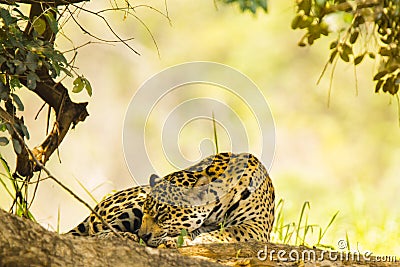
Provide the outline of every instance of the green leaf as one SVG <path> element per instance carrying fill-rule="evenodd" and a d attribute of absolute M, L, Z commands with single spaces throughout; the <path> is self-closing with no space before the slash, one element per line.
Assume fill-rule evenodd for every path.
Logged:
<path fill-rule="evenodd" d="M 15 70 L 15 74 L 20 75 L 24 73 L 25 73 L 26 69 L 26 67 L 25 63 L 19 60 L 13 60 L 12 63 L 14 64 L 16 68 Z"/>
<path fill-rule="evenodd" d="M 58 32 L 58 24 L 56 20 L 53 15 L 52 11 L 49 11 L 44 14 L 44 15 L 50 27 L 50 28 L 54 34 L 57 34 Z"/>
<path fill-rule="evenodd" d="M 18 140 L 13 138 L 12 141 L 13 147 L 16 154 L 20 154 L 22 152 L 22 148 L 21 145 Z"/>
<path fill-rule="evenodd" d="M 0 130 L 1 132 L 5 132 L 7 130 L 6 123 L 1 123 L 0 126 Z"/>
<path fill-rule="evenodd" d="M 7 161 L 5 160 L 1 154 L 0 155 L 0 160 L 2 164 L 4 169 L 5 169 L 8 174 L 10 174 L 10 168 Z M 10 176 L 11 178 L 11 175 Z"/>
<path fill-rule="evenodd" d="M 308 27 L 308 29 L 309 33 L 307 39 L 308 43 L 311 45 L 313 44 L 315 40 L 319 39 L 321 35 L 321 27 L 320 29 L 319 25 L 312 25 Z"/>
<path fill-rule="evenodd" d="M 350 58 L 349 60 L 349 55 L 343 51 L 344 52 L 340 53 L 340 56 L 343 61 L 348 62 L 349 62 Z"/>
<path fill-rule="evenodd" d="M 60 75 L 62 69 L 64 71 L 66 66 L 68 66 L 68 64 L 67 60 L 61 52 L 57 51 L 50 51 L 50 53 L 45 53 L 46 57 L 47 57 L 50 59 L 51 63 L 51 65 L 45 67 L 51 71 L 51 74 L 52 78 L 55 78 Z M 68 73 L 66 72 L 68 76 L 70 74 L 68 70 Z M 46 65 L 45 61 L 44 64 Z"/>
<path fill-rule="evenodd" d="M 373 52 L 369 52 L 371 53 L 368 53 L 368 55 L 371 59 L 375 59 L 376 56 L 375 55 Z"/>
<path fill-rule="evenodd" d="M 4 137 L 0 137 L 0 146 L 6 146 L 9 142 L 8 138 Z"/>
<path fill-rule="evenodd" d="M 311 0 L 300 0 L 297 5 L 298 5 L 299 10 L 303 10 L 306 15 L 309 15 L 311 10 Z"/>
<path fill-rule="evenodd" d="M 38 55 L 33 53 L 29 51 L 26 57 L 26 65 L 28 68 L 30 70 L 34 72 L 35 72 L 38 67 L 39 57 Z"/>
<path fill-rule="evenodd" d="M 354 27 L 358 27 L 360 25 L 365 23 L 365 20 L 363 16 L 362 15 L 358 15 L 354 20 Z"/>
<path fill-rule="evenodd" d="M 302 16 L 300 15 L 296 15 L 292 21 L 291 23 L 291 27 L 292 29 L 296 29 L 299 28 L 299 25 L 302 19 Z"/>
<path fill-rule="evenodd" d="M 11 89 L 2 83 L 0 83 L 0 100 L 2 100 L 7 101 L 9 97 L 10 90 Z"/>
<path fill-rule="evenodd" d="M 399 89 L 399 85 L 398 84 L 394 84 L 392 88 L 393 90 L 391 92 L 392 95 L 398 94 L 397 93 Z"/>
<path fill-rule="evenodd" d="M 177 241 L 177 246 L 178 248 L 182 247 L 183 243 L 184 243 L 184 239 L 183 236 L 179 235 Z"/>
<path fill-rule="evenodd" d="M 61 69 L 60 65 L 57 63 L 59 62 L 53 61 L 51 66 L 52 66 L 51 70 L 52 74 L 52 78 L 55 78 L 60 75 Z"/>
<path fill-rule="evenodd" d="M 349 55 L 353 54 L 353 50 L 352 50 L 351 46 L 350 46 L 346 44 L 344 44 L 343 47 L 343 51 L 348 55 Z"/>
<path fill-rule="evenodd" d="M 182 229 L 180 235 L 185 236 L 189 235 L 188 234 L 186 229 Z"/>
<path fill-rule="evenodd" d="M 1 17 L 3 21 L 6 26 L 10 26 L 12 24 L 16 22 L 16 19 L 12 17 L 8 10 L 4 9 L 5 8 L 0 7 L 0 17 Z"/>
<path fill-rule="evenodd" d="M 353 53 L 352 48 L 346 44 L 345 43 L 342 47 L 342 52 L 341 50 L 340 56 L 343 61 L 348 62 L 350 61 L 349 56 L 350 55 Z"/>
<path fill-rule="evenodd" d="M 82 91 L 85 86 L 84 82 L 81 77 L 77 77 L 73 82 L 74 87 L 73 88 L 72 92 L 74 93 L 78 93 Z"/>
<path fill-rule="evenodd" d="M 184 237 L 188 235 L 187 231 L 186 229 L 182 229 L 180 235 L 178 237 L 177 241 L 177 245 L 178 249 L 180 246 L 181 248 L 184 243 Z"/>
<path fill-rule="evenodd" d="M 302 40 L 300 40 L 298 44 L 298 46 L 303 47 L 307 46 L 306 45 L 306 43 Z"/>
<path fill-rule="evenodd" d="M 17 206 L 16 215 L 20 217 L 23 217 L 25 214 L 25 210 L 24 208 L 21 204 Z"/>
<path fill-rule="evenodd" d="M 9 123 L 5 123 L 5 125 L 10 135 L 11 135 L 15 132 L 14 131 L 10 124 Z"/>
<path fill-rule="evenodd" d="M 360 32 L 356 31 L 352 33 L 349 40 L 350 43 L 353 44 L 355 43 L 359 35 L 359 33 Z"/>
<path fill-rule="evenodd" d="M 383 56 L 391 56 L 392 52 L 390 48 L 382 47 L 381 47 L 379 51 L 379 54 Z"/>
<path fill-rule="evenodd" d="M 267 1 L 265 0 L 259 0 L 258 3 L 260 7 L 265 11 L 263 12 L 268 12 L 268 10 Z"/>
<path fill-rule="evenodd" d="M 21 130 L 23 134 L 28 140 L 30 139 L 30 135 L 27 128 L 24 124 L 20 124 L 21 128 Z"/>
<path fill-rule="evenodd" d="M 85 78 L 83 78 L 84 84 L 85 84 L 85 88 L 89 96 L 92 96 L 92 88 L 90 82 Z"/>
<path fill-rule="evenodd" d="M 35 31 L 37 32 L 39 36 L 42 36 L 44 33 L 46 29 L 46 21 L 39 17 L 34 17 L 34 19 L 32 25 L 33 26 Z"/>
<path fill-rule="evenodd" d="M 382 71 L 377 73 L 373 78 L 373 80 L 379 80 L 385 76 L 388 72 L 385 70 Z"/>
<path fill-rule="evenodd" d="M 229 4 L 234 3 L 238 3 L 240 8 L 242 12 L 247 11 L 249 11 L 254 14 L 256 13 L 258 8 L 260 8 L 264 10 L 264 12 L 267 12 L 268 11 L 267 4 L 267 0 L 224 0 L 225 3 Z"/>
<path fill-rule="evenodd" d="M 36 73 L 34 72 L 29 72 L 27 76 L 27 86 L 30 90 L 34 90 L 35 89 L 37 84 L 35 83 L 38 81 L 40 81 L 40 79 Z"/>
<path fill-rule="evenodd" d="M 16 76 L 12 76 L 10 80 L 10 87 L 14 89 L 19 88 L 23 87 L 22 86 L 22 85 L 19 80 Z"/>
<path fill-rule="evenodd" d="M 333 50 L 330 56 L 329 61 L 330 63 L 334 63 L 333 62 L 337 55 L 338 51 L 336 48 L 335 50 Z"/>
<path fill-rule="evenodd" d="M 302 29 L 306 28 L 312 24 L 313 20 L 313 18 L 305 15 L 303 16 L 301 16 L 301 20 L 299 21 L 298 26 L 301 30 Z"/>
<path fill-rule="evenodd" d="M 357 56 L 354 60 L 354 65 L 357 65 L 361 63 L 365 55 L 364 53 L 363 55 Z"/>
<path fill-rule="evenodd" d="M 387 79 L 382 88 L 384 92 L 388 92 L 392 95 L 395 95 L 397 93 L 398 89 L 398 85 L 396 86 L 395 82 L 393 77 Z"/>
<path fill-rule="evenodd" d="M 324 35 L 324 36 L 328 36 L 329 34 L 330 33 L 328 24 L 325 22 L 323 21 L 319 23 L 320 33 Z"/>
<path fill-rule="evenodd" d="M 394 85 L 394 81 L 393 83 L 392 79 L 387 79 L 382 88 L 383 90 L 383 92 L 389 92 L 390 94 L 394 94 L 393 91 L 394 91 L 393 87 Z"/>
<path fill-rule="evenodd" d="M 67 60 L 63 54 L 64 53 L 58 52 L 60 51 L 55 51 L 52 56 L 52 61 L 57 61 L 55 62 L 62 63 L 64 65 L 68 65 L 68 61 Z"/>
<path fill-rule="evenodd" d="M 375 88 L 375 93 L 378 93 L 381 88 L 384 81 L 385 80 L 379 80 L 376 85 Z"/>
<path fill-rule="evenodd" d="M 6 85 L 7 83 L 7 75 L 5 74 L 0 74 L 0 80 L 3 85 Z"/>
<path fill-rule="evenodd" d="M 18 110 L 23 111 L 24 111 L 24 106 L 18 95 L 17 95 L 13 93 L 11 93 L 11 95 L 13 99 L 13 100 L 17 106 Z"/>

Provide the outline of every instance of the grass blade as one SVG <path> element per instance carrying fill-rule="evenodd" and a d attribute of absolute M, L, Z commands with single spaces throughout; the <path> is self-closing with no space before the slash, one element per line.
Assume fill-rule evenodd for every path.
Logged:
<path fill-rule="evenodd" d="M 295 245 L 299 244 L 297 242 L 299 237 L 300 231 L 301 222 L 302 222 L 305 211 L 306 206 L 307 207 L 310 208 L 310 205 L 308 201 L 307 201 L 303 204 L 299 219 L 297 227 L 296 234 Z"/>
<path fill-rule="evenodd" d="M 319 237 L 318 242 L 317 244 L 319 245 L 321 240 L 324 236 L 326 233 L 328 229 L 332 224 L 336 218 L 339 212 L 338 210 L 332 217 L 330 221 L 322 233 L 321 235 L 321 231 Z"/>
<path fill-rule="evenodd" d="M 214 115 L 214 112 L 212 112 L 213 128 L 214 139 L 216 151 L 216 154 L 220 153 L 219 152 L 218 143 L 218 139 L 217 132 L 216 123 Z"/>
<path fill-rule="evenodd" d="M 98 202 L 91 192 L 76 178 L 74 176 L 74 178 L 76 181 L 80 186 L 95 203 L 98 204 Z"/>

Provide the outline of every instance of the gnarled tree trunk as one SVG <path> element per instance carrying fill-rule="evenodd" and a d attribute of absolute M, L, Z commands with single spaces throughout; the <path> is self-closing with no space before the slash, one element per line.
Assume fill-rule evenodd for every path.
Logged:
<path fill-rule="evenodd" d="M 67 236 L 48 231 L 36 223 L 8 213 L 0 209 L 0 266 L 151 266 L 221 266 L 225 264 L 233 266 L 368 266 L 393 266 L 393 263 L 377 263 L 372 256 L 369 261 L 347 259 L 332 261 L 328 259 L 328 254 L 321 256 L 322 250 L 314 250 L 316 261 L 312 259 L 298 260 L 294 261 L 289 258 L 289 253 L 302 255 L 304 250 L 311 251 L 304 247 L 295 247 L 284 245 L 253 243 L 239 243 L 211 244 L 173 249 L 157 249 L 141 246 L 133 241 L 117 238 L 103 239 Z M 286 255 L 280 255 L 281 259 L 278 258 L 278 251 L 285 251 Z M 283 261 L 282 257 L 288 259 Z"/>

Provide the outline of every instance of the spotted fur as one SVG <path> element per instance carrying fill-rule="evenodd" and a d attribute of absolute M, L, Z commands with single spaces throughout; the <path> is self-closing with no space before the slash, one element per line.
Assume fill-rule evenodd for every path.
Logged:
<path fill-rule="evenodd" d="M 238 154 L 228 153 L 221 153 L 216 155 L 209 156 L 198 163 L 186 169 L 172 173 L 162 178 L 152 175 L 148 186 L 139 186 L 120 191 L 99 203 L 95 209 L 115 230 L 130 238 L 137 240 L 142 239 L 150 246 L 156 247 L 163 244 L 169 247 L 175 246 L 177 238 L 184 228 L 189 233 L 185 240 L 185 244 L 193 244 L 215 242 L 230 242 L 256 240 L 264 242 L 268 241 L 274 218 L 274 189 L 266 169 L 258 159 L 252 155 L 247 153 Z M 75 235 L 107 237 L 112 232 L 102 225 L 96 215 L 92 214 L 69 233 Z"/>

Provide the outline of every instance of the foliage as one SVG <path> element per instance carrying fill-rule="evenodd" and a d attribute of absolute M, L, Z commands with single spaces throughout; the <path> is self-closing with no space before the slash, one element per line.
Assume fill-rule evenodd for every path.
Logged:
<path fill-rule="evenodd" d="M 267 0 L 223 0 L 224 3 L 229 4 L 237 3 L 239 6 L 242 12 L 249 11 L 254 14 L 256 13 L 258 9 L 262 9 L 265 12 L 269 11 L 268 10 L 267 4 Z"/>
<path fill-rule="evenodd" d="M 122 43 L 134 52 L 138 54 L 128 43 L 133 38 L 123 39 L 111 28 L 110 22 L 101 14 L 108 12 L 115 12 L 122 11 L 125 18 L 129 15 L 133 17 L 147 29 L 153 39 L 154 39 L 147 27 L 138 17 L 131 12 L 136 8 L 143 7 L 154 11 L 168 18 L 168 12 L 164 13 L 148 5 L 133 6 L 126 1 L 124 7 L 120 7 L 117 3 L 110 3 L 112 7 L 96 12 L 75 4 L 80 1 L 72 1 L 70 5 L 62 5 L 66 3 L 55 2 L 50 4 L 32 1 L 29 17 L 23 13 L 26 12 L 16 2 L 7 6 L 0 5 L 0 41 L 2 45 L 0 53 L 0 128 L 2 132 L 8 131 L 10 137 L 0 136 L 0 146 L 5 146 L 11 142 L 18 157 L 24 149 L 24 138 L 29 139 L 28 127 L 23 123 L 23 118 L 18 112 L 24 111 L 24 104 L 19 96 L 22 90 L 28 89 L 34 92 L 39 96 L 56 112 L 57 120 L 54 124 L 56 131 L 55 135 L 59 134 L 59 143 L 65 135 L 59 129 L 69 129 L 69 121 L 60 119 L 69 109 L 78 112 L 87 106 L 83 102 L 81 106 L 75 105 L 64 106 L 63 101 L 70 103 L 68 93 L 61 82 L 67 77 L 77 76 L 73 81 L 70 92 L 78 93 L 85 89 L 88 95 L 92 95 L 92 87 L 88 79 L 77 73 L 74 64 L 78 49 L 93 42 L 76 47 L 62 29 L 67 22 L 75 23 L 83 33 L 102 43 L 113 43 L 118 42 Z M 80 24 L 77 17 L 77 10 L 100 18 L 106 27 L 117 40 L 109 40 L 93 35 Z M 56 49 L 54 45 L 55 40 L 58 35 L 64 36 L 72 44 L 72 49 L 62 52 Z M 83 111 L 77 116 L 71 115 L 73 126 L 78 122 L 83 120 L 89 114 Z M 69 51 L 75 53 L 68 62 L 66 55 Z M 52 153 L 44 157 L 46 162 Z M 66 125 L 60 125 L 58 120 L 63 121 Z M 57 88 L 59 84 L 61 89 Z"/>
<path fill-rule="evenodd" d="M 184 244 L 184 240 L 185 236 L 189 235 L 188 234 L 186 229 L 181 229 L 181 231 L 177 239 L 177 246 L 178 248 L 183 246 Z"/>
<path fill-rule="evenodd" d="M 28 90 L 35 90 L 37 86 L 37 82 L 41 81 L 41 72 L 49 73 L 50 77 L 54 79 L 64 74 L 72 77 L 73 66 L 68 62 L 63 53 L 54 48 L 53 44 L 43 38 L 46 28 L 46 20 L 53 34 L 57 34 L 59 28 L 53 14 L 56 11 L 50 8 L 39 17 L 37 17 L 32 21 L 26 16 L 16 6 L 8 9 L 0 7 L 1 28 L 0 29 L 0 42 L 2 45 L 0 52 L 0 104 L 4 103 L 5 108 L 11 116 L 15 115 L 17 111 L 24 111 L 24 104 L 18 95 L 18 90 L 23 88 L 22 81 L 24 81 Z M 14 134 L 14 129 L 16 129 L 21 137 L 29 139 L 29 132 L 22 120 L 16 120 L 12 126 L 4 121 L 0 128 L 1 132 L 7 130 L 12 138 L 12 143 L 17 154 L 21 153 L 21 145 L 17 140 Z M 91 96 L 91 89 L 89 80 L 79 77 L 73 82 L 79 87 L 85 88 Z M 0 145 L 8 145 L 8 138 L 1 136 Z M 25 31 L 21 28 L 25 26 Z"/>
<path fill-rule="evenodd" d="M 323 35 L 327 36 L 332 33 L 336 33 L 336 40 L 330 43 L 330 56 L 327 64 L 335 64 L 339 58 L 345 62 L 349 62 L 356 66 L 362 62 L 364 58 L 368 57 L 374 59 L 379 59 L 379 67 L 373 78 L 376 83 L 375 92 L 382 91 L 394 95 L 398 93 L 400 81 L 400 15 L 400 2 L 396 0 L 386 0 L 382 1 L 372 0 L 361 1 L 331 0 L 296 0 L 296 15 L 292 21 L 292 29 L 305 29 L 307 31 L 299 43 L 300 46 L 313 45 L 313 43 Z"/>
<path fill-rule="evenodd" d="M 339 212 L 335 213 L 325 228 L 323 228 L 319 225 L 313 224 L 309 224 L 308 219 L 308 212 L 306 211 L 310 209 L 310 204 L 308 201 L 304 202 L 299 216 L 298 222 L 287 222 L 284 213 L 284 200 L 280 199 L 276 206 L 276 217 L 272 232 L 271 234 L 272 238 L 272 242 L 296 245 L 311 245 L 310 242 L 312 242 L 312 245 L 317 247 L 334 249 L 334 247 L 330 245 L 322 244 L 321 242 L 327 231 L 330 227 L 336 218 Z M 312 235 L 316 230 L 318 234 L 316 238 Z"/>
<path fill-rule="evenodd" d="M 18 5 L 9 5 L 8 8 L 0 7 L 0 41 L 1 45 L 0 54 L 0 132 L 8 131 L 9 137 L 0 136 L 0 146 L 8 145 L 10 139 L 17 156 L 26 155 L 21 157 L 30 158 L 24 139 L 30 139 L 28 128 L 24 123 L 23 117 L 19 113 L 25 110 L 24 104 L 19 96 L 22 90 L 30 90 L 38 94 L 45 83 L 49 88 L 55 84 L 54 79 L 61 79 L 63 75 L 73 77 L 74 70 L 72 63 L 67 61 L 65 54 L 54 48 L 54 39 L 60 29 L 56 17 L 58 12 L 56 8 L 47 8 L 38 16 L 29 17 L 23 14 Z M 19 176 L 16 172 L 12 174 L 5 159 L 1 157 L 6 174 L 13 186 L 15 192 L 8 191 L 14 202 L 11 208 L 18 215 L 33 218 L 29 212 L 28 197 L 28 188 L 30 184 L 31 174 L 24 178 Z M 88 80 L 79 76 L 75 81 L 75 86 L 85 88 L 90 96 L 92 91 Z M 45 103 L 50 104 L 44 99 Z M 17 205 L 16 209 L 12 208 Z"/>
<path fill-rule="evenodd" d="M 28 185 L 23 180 L 18 177 L 14 178 L 8 165 L 8 164 L 0 153 L 0 161 L 5 173 L 0 172 L 0 182 L 4 188 L 4 189 L 10 196 L 14 201 L 10 207 L 10 211 L 19 216 L 31 219 L 31 220 L 35 221 L 34 217 L 29 210 L 30 206 L 27 201 L 28 197 Z M 11 183 L 12 188 L 10 189 L 7 184 Z"/>
<path fill-rule="evenodd" d="M 92 94 L 92 88 L 88 80 L 82 76 L 83 77 L 79 76 L 73 81 L 74 86 L 72 90 L 72 92 L 77 93 L 81 92 L 83 89 L 84 88 L 85 88 L 89 96 L 93 95 Z"/>
<path fill-rule="evenodd" d="M 46 24 L 43 18 L 37 18 L 32 22 L 15 7 L 11 11 L 0 7 L 0 15 L 3 23 L 0 32 L 0 41 L 3 45 L 0 55 L 1 73 L 2 77 L 1 90 L 1 101 L 7 101 L 9 96 L 9 92 L 21 87 L 20 79 L 26 79 L 28 89 L 33 90 L 36 88 L 36 82 L 41 80 L 37 72 L 43 67 L 49 72 L 52 78 L 60 77 L 61 71 L 72 77 L 71 68 L 63 54 L 59 51 L 53 48 L 52 42 L 42 40 L 42 36 L 46 28 Z M 57 23 L 49 10 L 43 15 L 50 23 L 53 33 L 56 34 L 58 30 Z M 33 34 L 29 35 L 18 25 L 28 25 L 28 33 L 33 29 Z"/>
<path fill-rule="evenodd" d="M 3 132 L 8 131 L 8 132 L 11 137 L 12 144 L 14 149 L 15 154 L 20 154 L 22 150 L 22 148 L 16 137 L 16 132 L 20 136 L 25 137 L 29 140 L 30 136 L 27 128 L 21 120 L 15 121 L 13 125 L 12 125 L 8 122 L 2 122 L 2 120 L 0 120 L 0 132 Z M 17 105 L 19 110 L 23 110 L 24 107 L 22 103 L 17 95 L 13 93 L 10 93 L 10 97 L 11 101 L 8 101 L 5 103 L 8 110 L 9 109 L 15 110 L 15 107 L 12 101 L 13 99 L 15 104 Z M 9 144 L 9 138 L 4 136 L 0 136 L 0 146 L 5 146 Z"/>

